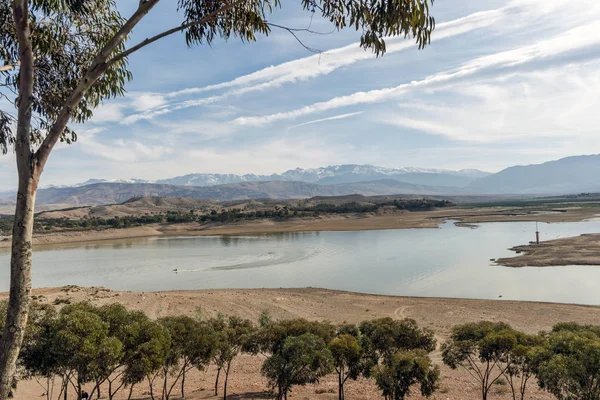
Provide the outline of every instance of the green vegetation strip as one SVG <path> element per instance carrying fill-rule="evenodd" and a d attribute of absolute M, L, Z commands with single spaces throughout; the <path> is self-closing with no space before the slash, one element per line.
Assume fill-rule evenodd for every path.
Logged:
<path fill-rule="evenodd" d="M 37 218 L 34 227 L 35 233 L 42 233 L 56 229 L 67 230 L 85 230 L 109 228 L 125 228 L 160 223 L 183 223 L 196 222 L 205 223 L 214 222 L 227 223 L 251 220 L 269 219 L 282 220 L 299 217 L 316 217 L 329 214 L 373 213 L 385 207 L 393 207 L 398 210 L 417 211 L 429 211 L 437 208 L 453 206 L 451 202 L 443 200 L 421 199 L 411 199 L 409 200 L 394 200 L 374 204 L 370 203 L 365 204 L 354 202 L 337 205 L 324 203 L 308 207 L 281 207 L 277 206 L 271 209 L 249 211 L 244 209 L 236 208 L 218 211 L 213 209 L 207 213 L 201 213 L 193 209 L 188 212 L 170 211 L 161 214 L 134 216 L 125 216 L 109 218 L 86 217 L 79 219 L 57 218 Z M 0 218 L 0 234 L 9 235 L 12 229 L 12 217 Z"/>

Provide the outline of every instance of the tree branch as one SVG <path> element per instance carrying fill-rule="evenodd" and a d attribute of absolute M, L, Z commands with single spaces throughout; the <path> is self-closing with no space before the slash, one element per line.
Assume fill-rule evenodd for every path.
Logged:
<path fill-rule="evenodd" d="M 233 1 L 227 5 L 213 12 L 198 20 L 190 22 L 163 32 L 152 37 L 146 39 L 134 46 L 116 55 L 107 62 L 109 66 L 121 60 L 144 47 L 163 38 L 197 25 L 204 23 L 216 17 L 221 13 L 230 9 L 238 3 L 242 3 L 242 0 Z"/>
<path fill-rule="evenodd" d="M 290 33 L 302 47 L 311 52 L 319 54 L 323 53 L 323 51 L 318 49 L 307 46 L 294 32 L 303 31 L 316 34 L 325 35 L 329 33 L 321 33 L 312 31 L 308 29 L 296 29 L 290 28 L 280 25 L 266 22 L 266 25 L 277 28 L 282 29 Z"/>
<path fill-rule="evenodd" d="M 0 67 L 0 72 L 4 72 L 9 71 L 19 66 L 20 66 L 20 62 L 17 62 L 13 64 L 8 64 L 1 66 Z"/>
<path fill-rule="evenodd" d="M 41 173 L 53 148 L 59 140 L 62 133 L 66 127 L 72 112 L 77 106 L 86 93 L 102 74 L 107 70 L 109 66 L 106 61 L 119 45 L 123 42 L 133 29 L 143 18 L 160 0 L 145 0 L 140 2 L 138 8 L 134 13 L 100 51 L 97 55 L 85 74 L 80 80 L 76 88 L 66 101 L 55 122 L 50 129 L 48 134 L 42 143 L 35 155 L 36 162 L 38 169 L 37 174 Z"/>

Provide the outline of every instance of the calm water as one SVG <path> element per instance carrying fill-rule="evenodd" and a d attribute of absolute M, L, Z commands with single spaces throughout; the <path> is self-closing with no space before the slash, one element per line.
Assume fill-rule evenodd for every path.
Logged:
<path fill-rule="evenodd" d="M 152 238 L 35 249 L 33 287 L 47 287 L 71 284 L 85 286 L 96 285 L 121 290 L 147 291 L 181 289 L 286 287 L 322 287 L 372 293 L 400 295 L 458 297 L 490 299 L 496 298 L 592 304 L 600 304 L 600 266 L 582 266 L 514 269 L 491 265 L 490 259 L 513 255 L 507 248 L 534 239 L 535 223 L 486 223 L 475 229 L 456 227 L 450 221 L 437 229 L 421 229 L 343 232 L 288 233 L 282 234 L 202 237 Z M 540 225 L 542 240 L 600 231 L 600 221 Z M 9 254 L 3 251 L 0 255 L 0 292 L 8 289 Z"/>

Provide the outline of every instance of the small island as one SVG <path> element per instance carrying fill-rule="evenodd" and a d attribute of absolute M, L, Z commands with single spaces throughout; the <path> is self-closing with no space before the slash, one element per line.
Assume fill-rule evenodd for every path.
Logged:
<path fill-rule="evenodd" d="M 580 265 L 600 265 L 600 234 L 584 234 L 579 236 L 559 239 L 526 245 L 517 246 L 509 249 L 521 254 L 514 257 L 496 259 L 496 264 L 508 267 L 524 267 L 528 266 L 543 267 L 559 266 Z"/>

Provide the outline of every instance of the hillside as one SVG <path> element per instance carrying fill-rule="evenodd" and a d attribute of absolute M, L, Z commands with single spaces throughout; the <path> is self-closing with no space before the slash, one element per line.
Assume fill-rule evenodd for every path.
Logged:
<path fill-rule="evenodd" d="M 178 197 L 163 197 L 151 196 L 139 198 L 133 198 L 120 204 L 78 207 L 41 212 L 37 217 L 43 219 L 51 219 L 64 218 L 76 220 L 86 217 L 95 218 L 109 218 L 129 216 L 139 217 L 145 215 L 163 214 L 173 212 L 187 214 L 192 210 L 196 213 L 208 213 L 213 210 L 219 213 L 223 211 L 237 209 L 237 210 L 256 211 L 272 210 L 285 207 L 291 209 L 300 207 L 305 209 L 323 205 L 339 206 L 354 203 L 364 206 L 375 205 L 393 202 L 395 200 L 406 200 L 423 198 L 415 195 L 401 196 L 376 196 L 348 195 L 346 196 L 320 196 L 304 199 L 261 199 L 226 201 L 221 202 L 203 199 Z M 444 198 L 433 196 L 424 196 L 429 200 L 445 200 Z"/>
<path fill-rule="evenodd" d="M 489 176 L 478 179 L 469 185 L 467 189 L 484 193 L 497 194 L 518 194 L 562 194 L 600 191 L 600 155 L 586 155 L 569 157 L 540 164 L 511 167 Z"/>
<path fill-rule="evenodd" d="M 221 201 L 256 199 L 289 199 L 308 198 L 316 196 L 338 196 L 351 194 L 374 195 L 408 194 L 421 195 L 458 195 L 463 193 L 465 189 L 409 184 L 390 179 L 380 181 L 330 185 L 322 185 L 299 182 L 280 181 L 264 182 L 246 182 L 233 184 L 204 187 L 141 183 L 102 183 L 76 187 L 42 189 L 38 192 L 37 203 L 40 207 L 52 205 L 56 208 L 76 207 L 90 205 L 101 205 L 122 203 L 134 197 L 145 197 L 149 196 L 166 197 L 179 197 L 198 198 Z"/>

